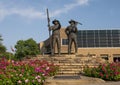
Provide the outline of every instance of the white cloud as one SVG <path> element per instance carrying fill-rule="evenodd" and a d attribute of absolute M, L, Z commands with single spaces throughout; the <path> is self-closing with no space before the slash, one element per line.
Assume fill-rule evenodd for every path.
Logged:
<path fill-rule="evenodd" d="M 36 10 L 32 8 L 23 9 L 15 8 L 0 8 L 0 20 L 2 20 L 6 17 L 12 15 L 17 15 L 28 18 L 33 19 L 38 19 L 36 18 L 40 19 L 38 18 L 44 18 L 45 16 L 46 15 L 42 12 Z"/>
<path fill-rule="evenodd" d="M 51 13 L 51 16 L 54 16 L 59 15 L 63 13 L 66 13 L 71 10 L 78 6 L 88 5 L 88 2 L 91 0 L 77 0 L 73 3 L 72 3 L 64 5 L 64 7 L 60 9 L 58 9 L 56 10 Z"/>
<path fill-rule="evenodd" d="M 2 6 L 0 6 L 0 21 L 4 19 L 8 14 L 8 13 L 4 8 L 3 10 Z M 0 5 L 1 5 L 1 4 L 0 3 Z"/>
<path fill-rule="evenodd" d="M 87 5 L 90 0 L 77 0 L 77 2 L 81 5 Z"/>
<path fill-rule="evenodd" d="M 46 13 L 44 12 L 39 12 L 41 11 L 36 10 L 33 8 L 29 8 L 21 9 L 23 8 L 11 7 L 10 8 L 6 7 L 8 8 L 4 7 L 4 5 L 0 3 L 0 20 L 2 20 L 8 16 L 12 15 L 16 15 L 30 19 L 37 19 L 46 18 Z M 67 4 L 63 6 L 63 8 L 58 9 L 54 11 L 50 12 L 50 16 L 53 17 L 54 15 L 54 17 L 64 13 L 66 13 L 71 10 L 78 6 L 80 6 L 87 5 L 89 1 L 90 0 L 73 0 L 76 2 L 68 4 Z"/>
<path fill-rule="evenodd" d="M 12 9 L 11 10 L 11 14 L 15 14 L 21 16 L 33 19 L 36 18 L 44 18 L 45 16 L 46 15 L 42 12 L 40 12 L 32 8 L 24 9 L 18 9 L 14 8 Z"/>

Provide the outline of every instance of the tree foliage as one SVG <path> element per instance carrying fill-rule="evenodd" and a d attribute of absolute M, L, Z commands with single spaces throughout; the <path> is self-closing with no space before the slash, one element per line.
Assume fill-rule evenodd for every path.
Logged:
<path fill-rule="evenodd" d="M 1 34 L 0 36 L 0 53 L 1 55 L 6 52 L 6 48 L 2 43 L 3 40 Z"/>
<path fill-rule="evenodd" d="M 1 45 L 3 40 L 1 34 L 0 37 L 0 45 Z"/>
<path fill-rule="evenodd" d="M 0 41 L 3 40 L 1 34 L 0 36 Z"/>
<path fill-rule="evenodd" d="M 40 53 L 39 50 L 38 44 L 35 42 L 37 41 L 35 41 L 31 38 L 27 40 L 21 40 L 17 41 L 17 44 L 15 45 L 16 51 L 15 55 L 18 59 L 22 59 L 22 58 L 27 56 L 36 55 Z"/>

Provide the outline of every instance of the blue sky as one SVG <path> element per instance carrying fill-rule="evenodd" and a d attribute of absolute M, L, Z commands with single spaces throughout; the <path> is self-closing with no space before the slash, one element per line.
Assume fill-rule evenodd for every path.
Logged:
<path fill-rule="evenodd" d="M 81 30 L 86 30 L 91 29 L 89 30 L 96 29 L 120 29 L 120 0 L 0 0 L 0 33 L 4 39 L 3 44 L 7 47 L 8 51 L 12 51 L 10 49 L 11 45 L 13 48 L 14 46 L 18 40 L 25 40 L 31 38 L 32 38 L 38 43 L 45 40 L 49 37 L 48 34 L 47 22 L 46 13 L 46 8 L 49 8 L 50 18 L 52 23 L 52 20 L 57 19 L 61 22 L 62 27 L 65 27 L 69 25 L 68 21 L 71 19 L 74 19 L 84 24 L 82 26 L 78 25 L 78 29 Z"/>

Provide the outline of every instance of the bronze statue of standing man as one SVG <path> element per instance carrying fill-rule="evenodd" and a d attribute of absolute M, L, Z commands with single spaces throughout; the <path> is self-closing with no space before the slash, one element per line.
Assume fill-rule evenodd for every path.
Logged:
<path fill-rule="evenodd" d="M 65 29 L 65 33 L 67 34 L 68 38 L 68 54 L 71 54 L 71 49 L 73 41 L 74 43 L 75 48 L 75 52 L 76 54 L 78 50 L 77 39 L 77 34 L 78 30 L 76 25 L 77 25 L 78 22 L 74 21 L 75 20 L 71 20 L 69 21 L 70 25 Z"/>
<path fill-rule="evenodd" d="M 52 38 L 51 43 L 52 41 L 52 47 L 51 45 L 52 49 L 52 55 L 54 55 L 55 51 L 55 44 L 57 43 L 58 54 L 60 55 L 61 51 L 61 46 L 60 42 L 61 44 L 60 37 L 60 31 L 61 25 L 59 21 L 55 19 L 55 20 L 52 21 L 53 24 L 55 24 L 48 29 L 52 30 Z"/>

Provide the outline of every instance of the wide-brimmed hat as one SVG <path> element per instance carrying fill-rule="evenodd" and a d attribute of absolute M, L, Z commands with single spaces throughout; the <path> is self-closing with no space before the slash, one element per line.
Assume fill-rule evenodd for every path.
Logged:
<path fill-rule="evenodd" d="M 59 21 L 55 19 L 55 20 L 52 21 L 52 22 L 54 25 L 56 21 L 57 22 L 59 23 Z"/>
<path fill-rule="evenodd" d="M 75 24 L 77 22 L 71 19 L 69 22 L 70 23 L 74 22 L 73 23 Z"/>

